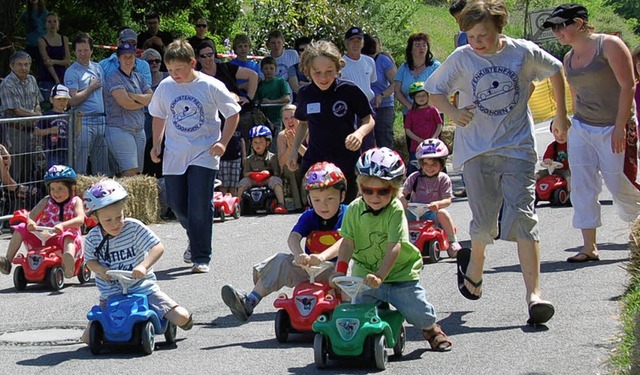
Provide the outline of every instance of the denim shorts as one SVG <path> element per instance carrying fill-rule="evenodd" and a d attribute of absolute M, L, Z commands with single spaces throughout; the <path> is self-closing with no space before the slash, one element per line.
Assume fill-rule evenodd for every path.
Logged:
<path fill-rule="evenodd" d="M 109 149 L 115 158 L 121 172 L 136 168 L 141 173 L 143 169 L 144 159 L 144 153 L 146 142 L 144 128 L 137 131 L 131 131 L 111 126 L 106 126 L 105 136 L 107 143 Z"/>

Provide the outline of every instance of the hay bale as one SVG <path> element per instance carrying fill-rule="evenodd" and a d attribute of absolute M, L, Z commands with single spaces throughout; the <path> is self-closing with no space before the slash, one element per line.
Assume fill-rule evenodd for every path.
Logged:
<path fill-rule="evenodd" d="M 143 175 L 137 175 L 133 177 L 114 178 L 126 189 L 128 196 L 125 206 L 125 214 L 126 216 L 135 218 L 147 224 L 161 222 L 159 215 L 159 208 L 157 178 Z M 77 194 L 81 197 L 85 190 L 95 183 L 108 177 L 104 176 L 93 176 L 79 175 L 77 181 Z"/>

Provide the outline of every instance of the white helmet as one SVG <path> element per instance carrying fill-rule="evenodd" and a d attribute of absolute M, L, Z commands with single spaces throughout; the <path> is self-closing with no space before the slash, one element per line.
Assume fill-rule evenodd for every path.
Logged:
<path fill-rule="evenodd" d="M 438 139 L 434 138 L 430 138 L 422 141 L 418 146 L 415 152 L 416 159 L 419 160 L 427 158 L 444 158 L 448 156 L 449 152 L 447 147 L 444 142 Z"/>
<path fill-rule="evenodd" d="M 380 148 L 373 148 L 366 151 L 358 160 L 356 166 L 357 172 L 362 175 L 376 177 L 386 180 L 401 179 L 404 175 L 405 171 L 405 167 L 402 159 L 398 153 L 386 147 Z"/>
<path fill-rule="evenodd" d="M 85 191 L 83 197 L 85 210 L 88 214 L 105 207 L 123 200 L 128 196 L 126 191 L 123 186 L 114 180 L 110 179 L 105 179 L 94 184 Z"/>

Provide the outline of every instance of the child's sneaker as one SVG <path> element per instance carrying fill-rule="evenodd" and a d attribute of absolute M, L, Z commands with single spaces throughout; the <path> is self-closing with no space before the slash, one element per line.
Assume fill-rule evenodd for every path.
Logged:
<path fill-rule="evenodd" d="M 279 205 L 274 209 L 274 213 L 277 214 L 287 214 L 288 212 L 288 211 L 283 205 Z"/>
<path fill-rule="evenodd" d="M 458 251 L 462 248 L 460 244 L 457 242 L 452 242 L 447 250 L 447 253 L 450 259 L 451 258 L 456 258 L 457 256 Z"/>
<path fill-rule="evenodd" d="M 12 266 L 11 261 L 9 261 L 6 257 L 2 256 L 0 256 L 0 273 L 7 275 L 9 275 L 11 271 Z"/>
<path fill-rule="evenodd" d="M 64 253 L 62 257 L 62 265 L 64 272 L 65 279 L 66 278 L 72 278 L 74 277 L 75 265 L 75 260 L 74 256 L 69 253 Z"/>
<path fill-rule="evenodd" d="M 191 264 L 192 262 L 191 258 L 190 243 L 187 248 L 183 254 L 183 261 L 188 264 Z"/>
<path fill-rule="evenodd" d="M 210 268 L 208 264 L 204 263 L 195 263 L 192 268 L 192 273 L 208 273 L 210 272 Z"/>
<path fill-rule="evenodd" d="M 221 292 L 222 298 L 224 302 L 230 309 L 232 313 L 236 318 L 242 322 L 246 322 L 253 312 L 254 307 L 249 301 L 247 297 L 246 293 L 236 290 L 233 286 L 229 285 L 223 285 Z"/>

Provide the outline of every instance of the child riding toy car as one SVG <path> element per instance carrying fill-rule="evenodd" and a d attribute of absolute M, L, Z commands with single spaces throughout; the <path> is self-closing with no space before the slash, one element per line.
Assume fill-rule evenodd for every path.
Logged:
<path fill-rule="evenodd" d="M 409 221 L 409 234 L 410 240 L 421 252 L 425 263 L 436 263 L 441 259 L 440 252 L 448 249 L 450 245 L 444 230 L 437 226 L 433 220 Z M 428 204 L 416 203 L 409 203 L 407 208 L 415 217 L 420 218 L 425 212 L 429 210 Z"/>
<path fill-rule="evenodd" d="M 56 245 L 47 245 L 47 240 L 56 235 L 54 228 L 42 226 L 36 226 L 36 231 L 32 232 L 42 241 L 42 246 L 30 247 L 26 242 L 27 250 L 27 255 L 19 254 L 12 260 L 12 263 L 17 265 L 13 275 L 13 280 L 15 288 L 20 291 L 25 289 L 28 283 L 46 283 L 54 290 L 59 290 L 63 288 L 65 283 L 65 278 L 62 266 L 62 255 L 63 249 Z M 90 280 L 91 272 L 84 261 L 84 257 L 80 256 L 75 262 L 74 269 L 74 276 L 77 276 L 80 283 L 83 284 Z M 10 225 L 15 225 L 21 222 L 26 222 L 28 214 L 27 210 L 20 210 L 15 212 L 13 216 L 10 220 Z"/>
<path fill-rule="evenodd" d="M 123 294 L 110 297 L 107 301 L 104 309 L 95 305 L 87 315 L 90 322 L 89 333 L 89 347 L 93 355 L 98 355 L 104 346 L 110 344 L 139 346 L 145 354 L 149 355 L 153 352 L 155 345 L 155 334 L 164 334 L 166 342 L 171 344 L 176 342 L 176 325 L 164 319 L 160 319 L 154 310 L 149 307 L 146 294 L 127 294 L 128 288 L 140 281 L 132 278 L 132 271 L 110 270 L 105 273 L 119 281 L 123 289 Z"/>
<path fill-rule="evenodd" d="M 372 359 L 378 369 L 382 370 L 386 368 L 388 357 L 387 348 L 392 348 L 396 357 L 401 356 L 404 350 L 406 339 L 406 333 L 403 324 L 404 318 L 398 311 L 390 309 L 388 304 L 377 305 L 373 303 L 359 304 L 355 302 L 358 295 L 369 287 L 363 284 L 363 279 L 357 277 L 341 276 L 333 278 L 332 282 L 351 298 L 351 303 L 343 302 L 335 308 L 331 318 L 321 314 L 313 325 L 313 331 L 317 332 L 314 341 L 314 355 L 315 363 L 318 368 L 324 368 L 327 364 L 327 359 L 354 358 Z"/>
<path fill-rule="evenodd" d="M 562 206 L 568 204 L 570 201 L 570 194 L 568 188 L 568 183 L 564 176 L 560 174 L 553 174 L 556 169 L 562 168 L 563 164 L 557 161 L 552 161 L 551 164 L 540 163 L 541 166 L 546 168 L 548 172 L 548 175 L 540 177 L 536 182 L 536 203 L 540 201 L 549 201 L 554 206 Z"/>
<path fill-rule="evenodd" d="M 234 219 L 239 219 L 241 214 L 240 199 L 234 196 L 229 193 L 225 193 L 218 191 L 214 191 L 212 202 L 214 209 L 214 215 L 217 215 L 220 219 L 221 223 L 225 221 L 227 216 L 233 216 Z M 222 182 L 216 178 L 214 185 L 214 189 L 221 185 Z"/>
<path fill-rule="evenodd" d="M 267 213 L 273 213 L 278 204 L 274 191 L 268 186 L 260 184 L 271 176 L 268 171 L 259 171 L 257 172 L 250 172 L 249 177 L 254 180 L 260 185 L 252 187 L 244 191 L 241 198 L 242 212 L 243 215 L 250 215 L 258 213 L 260 211 Z"/>
<path fill-rule="evenodd" d="M 274 307 L 279 308 L 276 314 L 275 323 L 275 327 L 276 339 L 282 343 L 286 342 L 288 337 L 289 333 L 302 333 L 311 332 L 313 323 L 319 316 L 323 314 L 328 316 L 341 301 L 339 297 L 335 297 L 330 293 L 332 286 L 327 282 L 316 282 L 315 277 L 327 269 L 335 266 L 333 262 L 324 262 L 316 266 L 305 266 L 293 263 L 305 269 L 309 275 L 310 280 L 300 283 L 295 287 L 291 299 L 285 293 L 281 293 L 274 302 Z"/>

